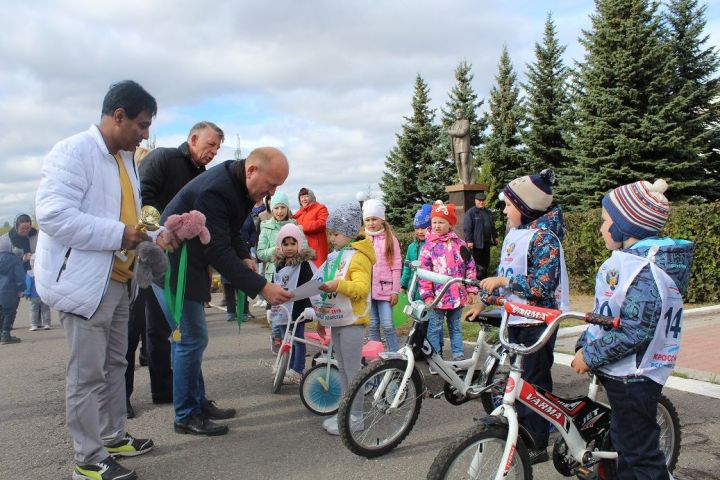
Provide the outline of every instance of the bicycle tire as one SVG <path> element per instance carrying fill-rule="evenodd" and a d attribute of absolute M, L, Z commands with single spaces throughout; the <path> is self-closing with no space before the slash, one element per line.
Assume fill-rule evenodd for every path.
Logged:
<path fill-rule="evenodd" d="M 496 407 L 502 403 L 502 399 L 507 382 L 507 378 L 509 375 L 509 364 L 501 364 L 499 359 L 495 357 L 489 357 L 493 359 L 494 363 L 483 385 L 486 386 L 496 382 L 498 383 L 496 387 L 484 392 L 479 396 L 484 410 L 488 415 L 492 413 Z M 503 347 L 498 344 L 493 347 L 495 353 L 499 355 Z"/>
<path fill-rule="evenodd" d="M 318 415 L 331 415 L 336 413 L 342 396 L 342 390 L 339 370 L 336 366 L 331 365 L 328 380 L 328 390 L 321 384 L 320 379 L 324 381 L 328 368 L 326 364 L 317 364 L 307 371 L 303 377 L 299 387 L 300 397 L 303 404 L 311 413 Z"/>
<path fill-rule="evenodd" d="M 452 442 L 444 447 L 434 459 L 427 476 L 427 480 L 447 480 L 472 478 L 481 479 L 494 478 L 501 460 L 508 433 L 508 426 L 504 424 L 479 424 L 470 429 L 463 432 Z M 520 436 L 518 436 L 510 470 L 506 478 L 512 480 L 532 480 L 533 476 L 528 450 Z M 473 449 L 479 448 L 482 444 L 486 448 L 495 448 L 484 455 L 488 455 L 490 465 L 487 469 L 477 473 L 471 477 L 468 472 L 468 466 L 464 468 L 460 465 L 467 455 L 467 463 L 471 462 L 473 455 Z"/>
<path fill-rule="evenodd" d="M 344 394 L 338 409 L 338 425 L 343 443 L 354 454 L 368 458 L 378 457 L 391 451 L 405 439 L 415 424 L 421 408 L 424 386 L 422 378 L 418 370 L 414 369 L 408 382 L 405 394 L 398 409 L 388 414 L 387 408 L 392 401 L 397 391 L 397 384 L 404 374 L 407 362 L 399 358 L 373 362 L 359 372 Z M 358 418 L 353 422 L 351 407 L 356 398 L 361 398 L 363 430 L 358 430 Z M 378 401 L 372 399 L 385 373 L 390 373 L 392 377 Z M 382 432 L 390 425 L 386 420 L 391 417 L 398 418 L 401 422 L 398 428 L 386 435 Z"/>
<path fill-rule="evenodd" d="M 666 464 L 670 473 L 674 471 L 679 456 L 681 443 L 681 429 L 679 416 L 676 409 L 670 399 L 661 393 L 658 398 L 658 405 L 656 418 L 661 430 L 660 435 L 660 449 L 666 457 Z M 603 460 L 596 467 L 596 473 L 599 479 L 613 479 L 617 477 L 617 461 Z M 604 450 L 614 450 L 608 431 L 603 447 Z"/>
<path fill-rule="evenodd" d="M 286 372 L 289 361 L 290 351 L 285 351 L 280 353 L 280 359 L 278 363 L 278 367 L 275 373 L 273 381 L 271 393 L 275 394 L 279 392 L 281 386 Z"/>

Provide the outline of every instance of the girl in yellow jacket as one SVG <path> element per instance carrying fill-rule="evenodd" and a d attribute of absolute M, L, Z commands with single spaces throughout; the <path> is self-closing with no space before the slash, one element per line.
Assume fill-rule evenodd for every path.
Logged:
<path fill-rule="evenodd" d="M 368 238 L 359 234 L 362 223 L 362 212 L 357 202 L 340 206 L 329 215 L 326 226 L 333 251 L 318 271 L 324 282 L 319 289 L 325 293 L 313 305 L 318 322 L 318 332 L 324 336 L 324 326 L 332 327 L 332 339 L 335 358 L 337 360 L 343 392 L 361 369 L 362 348 L 365 335 L 365 327 L 368 323 L 372 266 L 375 262 L 375 256 L 372 244 Z M 323 426 L 330 435 L 339 435 L 336 415 L 323 421 Z M 351 414 L 353 428 L 362 429 L 360 405 L 354 405 Z"/>

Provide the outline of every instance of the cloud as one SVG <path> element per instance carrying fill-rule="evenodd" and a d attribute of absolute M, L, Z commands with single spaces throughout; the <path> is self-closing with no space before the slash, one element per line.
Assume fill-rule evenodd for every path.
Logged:
<path fill-rule="evenodd" d="M 291 176 L 283 188 L 292 198 L 301 185 L 315 188 L 318 198 L 332 205 L 354 199 L 356 191 L 377 188 L 386 156 L 410 111 L 415 77 L 419 72 L 428 83 L 434 109 L 444 105 L 454 81 L 453 71 L 461 59 L 473 64 L 475 91 L 484 99 L 492 86 L 502 45 L 506 43 L 520 81 L 526 64 L 533 59 L 534 42 L 541 40 L 546 11 L 553 11 L 561 42 L 568 45 L 568 61 L 583 54 L 577 40 L 581 28 L 589 26 L 590 3 L 571 0 L 546 0 L 535 2 L 512 0 L 438 2 L 434 0 L 356 1 L 223 0 L 210 3 L 185 0 L 126 0 L 122 2 L 79 0 L 39 0 L 5 4 L 3 34 L 0 38 L 0 126 L 0 168 L 4 173 L 0 187 L 0 222 L 31 207 L 43 157 L 58 140 L 83 130 L 98 120 L 101 101 L 110 83 L 130 77 L 144 85 L 158 99 L 159 111 L 152 130 L 159 146 L 175 146 L 184 141 L 191 126 L 201 118 L 217 122 L 226 132 L 226 142 L 213 165 L 233 156 L 238 134 L 244 154 L 258 146 L 271 144 L 284 150 L 291 162 Z M 716 31 L 720 26 L 715 16 L 709 24 Z"/>

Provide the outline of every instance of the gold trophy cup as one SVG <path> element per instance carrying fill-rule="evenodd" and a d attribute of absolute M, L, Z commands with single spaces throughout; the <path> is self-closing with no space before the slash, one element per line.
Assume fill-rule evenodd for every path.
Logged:
<path fill-rule="evenodd" d="M 139 222 L 134 228 L 143 232 L 152 231 L 157 231 L 160 227 L 160 212 L 155 207 L 148 205 L 142 207 L 140 214 Z M 122 248 L 114 253 L 123 262 L 127 260 L 128 256 L 128 251 L 126 248 Z"/>

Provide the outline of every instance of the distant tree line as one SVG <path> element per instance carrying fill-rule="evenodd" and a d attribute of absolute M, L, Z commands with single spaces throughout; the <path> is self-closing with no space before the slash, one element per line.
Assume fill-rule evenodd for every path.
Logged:
<path fill-rule="evenodd" d="M 389 222 L 402 229 L 408 229 L 419 203 L 448 198 L 444 186 L 459 182 L 451 154 L 447 129 L 455 120 L 458 109 L 470 120 L 472 149 L 480 183 L 485 183 L 491 196 L 513 178 L 550 167 L 556 171 L 558 182 L 554 189 L 556 198 L 567 210 L 583 210 L 598 206 L 601 196 L 615 186 L 640 179 L 666 178 L 672 187 L 666 192 L 671 201 L 689 203 L 711 202 L 720 199 L 720 84 L 717 77 L 719 58 L 715 48 L 707 45 L 705 6 L 696 0 L 669 0 L 662 5 L 648 0 L 596 0 L 590 28 L 582 31 L 579 40 L 585 49 L 585 57 L 568 67 L 562 59 L 566 47 L 559 44 L 552 16 L 548 13 L 542 41 L 535 44 L 535 60 L 526 66 L 526 84 L 518 82 L 507 47 L 503 46 L 486 110 L 472 86 L 472 65 L 462 60 L 455 70 L 455 82 L 437 121 L 437 113 L 430 105 L 430 88 L 419 73 L 415 80 L 411 116 L 405 118 L 396 143 L 385 160 L 385 169 L 380 185 L 388 211 Z"/>

